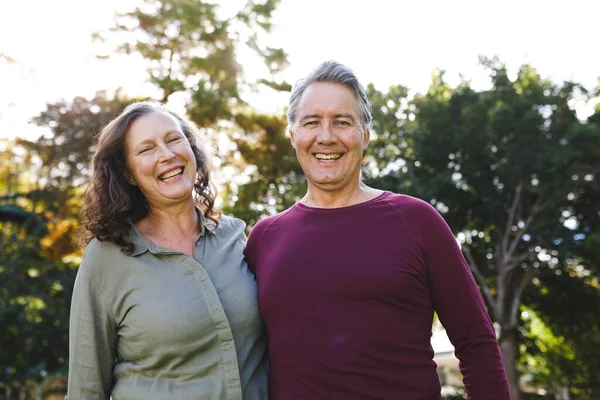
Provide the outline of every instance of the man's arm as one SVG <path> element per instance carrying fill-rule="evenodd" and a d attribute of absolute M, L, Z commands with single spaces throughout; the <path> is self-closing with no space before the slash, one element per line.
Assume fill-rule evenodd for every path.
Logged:
<path fill-rule="evenodd" d="M 492 323 L 486 309 L 482 296 L 450 228 L 438 212 L 426 202 L 418 213 L 420 234 L 424 248 L 430 290 L 434 308 L 451 341 L 455 348 L 455 353 L 460 362 L 460 367 L 468 398 L 474 400 L 480 399 L 509 400 L 510 396 L 505 370 Z"/>

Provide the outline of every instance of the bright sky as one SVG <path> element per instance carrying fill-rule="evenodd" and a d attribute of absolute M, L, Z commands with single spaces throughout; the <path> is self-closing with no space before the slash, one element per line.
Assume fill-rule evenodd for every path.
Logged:
<path fill-rule="evenodd" d="M 483 0 L 421 0 L 417 1 L 367 0 L 282 0 L 274 19 L 276 29 L 266 42 L 271 46 L 283 46 L 288 53 L 291 65 L 284 76 L 291 82 L 308 73 L 312 67 L 324 60 L 335 59 L 353 68 L 364 84 L 373 82 L 380 90 L 398 82 L 418 91 L 425 91 L 434 68 L 446 69 L 449 78 L 456 78 L 459 71 L 480 87 L 485 84 L 476 60 L 479 54 L 500 56 L 512 71 L 523 62 L 529 62 L 543 74 L 554 80 L 572 79 L 592 88 L 597 85 L 600 74 L 600 54 L 597 50 L 597 17 L 600 13 L 600 2 L 593 0 L 554 1 L 520 0 L 489 1 Z M 108 61 L 96 60 L 91 38 L 92 32 L 111 27 L 115 9 L 127 10 L 140 0 L 24 0 L 18 1 L 0 0 L 0 52 L 17 60 L 13 65 L 0 58 L 0 138 L 23 136 L 33 137 L 41 133 L 27 121 L 43 110 L 46 103 L 81 96 L 92 97 L 96 90 L 124 87 L 129 94 L 149 93 L 144 68 L 140 60 L 133 57 L 119 56 Z M 275 102 L 256 104 L 260 108 L 284 108 L 286 98 L 277 98 Z M 254 64 L 241 60 L 249 75 L 260 75 Z M 232 9 L 244 0 L 223 0 L 221 4 Z"/>

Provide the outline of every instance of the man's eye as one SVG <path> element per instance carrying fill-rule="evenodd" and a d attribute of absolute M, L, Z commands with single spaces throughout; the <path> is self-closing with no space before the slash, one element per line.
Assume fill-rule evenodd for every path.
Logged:
<path fill-rule="evenodd" d="M 336 121 L 336 125 L 343 127 L 350 127 L 353 125 L 350 122 L 341 120 L 340 121 Z"/>
<path fill-rule="evenodd" d="M 314 120 L 316 121 L 309 121 L 304 123 L 304 126 L 317 126 L 319 122 L 319 121 Z"/>

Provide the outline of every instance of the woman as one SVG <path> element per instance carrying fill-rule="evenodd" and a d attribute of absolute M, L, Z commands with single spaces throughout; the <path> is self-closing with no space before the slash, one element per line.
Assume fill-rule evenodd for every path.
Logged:
<path fill-rule="evenodd" d="M 240 220 L 220 215 L 215 206 L 206 153 L 199 147 L 196 126 L 159 104 L 144 102 L 130 105 L 102 131 L 93 161 L 93 175 L 87 190 L 82 216 L 88 244 L 75 283 L 71 309 L 68 398 L 73 400 L 96 399 L 130 400 L 175 399 L 240 399 L 261 400 L 267 398 L 268 375 L 265 339 L 257 302 L 256 283 L 244 260 L 243 251 L 245 246 L 244 223 Z"/>

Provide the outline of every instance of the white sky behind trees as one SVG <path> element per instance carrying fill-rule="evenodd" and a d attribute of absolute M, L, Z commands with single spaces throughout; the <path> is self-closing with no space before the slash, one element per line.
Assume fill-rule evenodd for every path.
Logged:
<path fill-rule="evenodd" d="M 338 60 L 354 70 L 363 84 L 373 83 L 382 91 L 392 84 L 403 84 L 416 91 L 425 91 L 435 68 L 445 69 L 450 82 L 457 82 L 459 73 L 470 79 L 475 87 L 485 87 L 487 80 L 478 63 L 478 55 L 499 56 L 513 73 L 521 63 L 530 63 L 544 76 L 556 81 L 573 80 L 591 89 L 597 87 L 600 74 L 600 54 L 598 50 L 597 27 L 600 4 L 597 0 L 554 1 L 520 0 L 491 1 L 487 0 L 368 0 L 282 0 L 273 20 L 275 30 L 263 41 L 273 47 L 282 46 L 289 55 L 290 66 L 283 76 L 290 83 L 305 75 L 317 64 L 328 59 Z M 44 110 L 46 103 L 81 96 L 91 98 L 97 90 L 122 88 L 130 95 L 151 93 L 142 59 L 134 56 L 116 55 L 107 61 L 96 59 L 100 47 L 92 42 L 91 33 L 112 27 L 115 10 L 125 11 L 132 8 L 140 0 L 0 0 L 0 53 L 17 60 L 12 64 L 0 58 L 0 138 L 34 137 L 44 132 L 28 121 Z M 284 109 L 287 97 L 254 96 L 250 98 L 252 105 L 263 110 L 278 111 Z M 264 76 L 265 70 L 241 52 L 240 61 L 249 77 Z M 221 0 L 224 13 L 239 9 L 245 0 Z M 578 109 L 583 116 L 591 111 L 590 105 L 579 104 Z"/>

